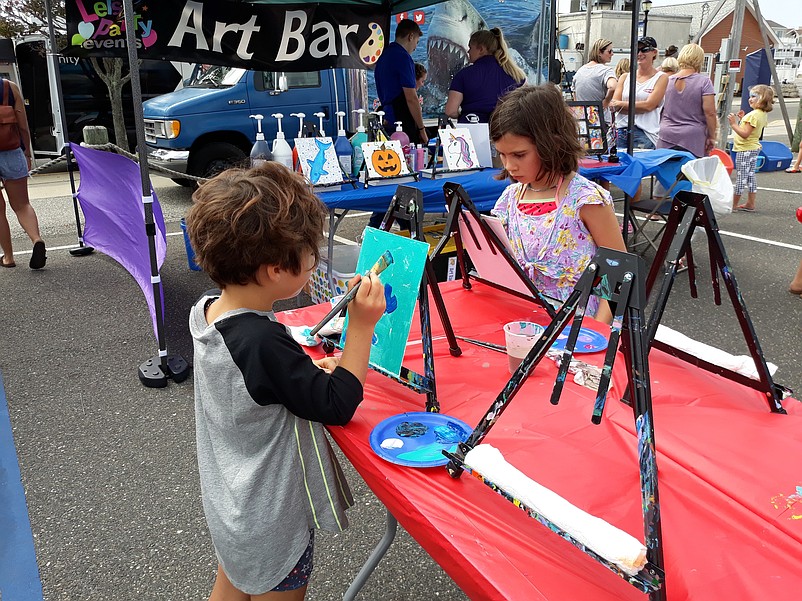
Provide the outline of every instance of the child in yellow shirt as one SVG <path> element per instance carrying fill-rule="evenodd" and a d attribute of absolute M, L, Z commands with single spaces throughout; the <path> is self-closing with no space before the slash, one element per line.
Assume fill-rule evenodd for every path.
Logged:
<path fill-rule="evenodd" d="M 734 143 L 733 147 L 736 157 L 736 180 L 733 201 L 733 210 L 738 211 L 754 212 L 757 188 L 755 175 L 757 159 L 761 148 L 759 140 L 768 121 L 767 114 L 773 109 L 774 90 L 766 85 L 755 85 L 749 91 L 749 105 L 753 110 L 744 116 L 741 110 L 738 115 L 731 112 L 728 116 L 728 120 L 734 133 Z M 743 190 L 748 187 L 748 198 L 745 204 L 739 204 Z"/>

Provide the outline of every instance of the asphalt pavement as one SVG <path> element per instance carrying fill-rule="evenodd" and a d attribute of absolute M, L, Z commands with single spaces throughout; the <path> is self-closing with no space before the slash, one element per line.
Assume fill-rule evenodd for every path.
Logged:
<path fill-rule="evenodd" d="M 67 251 L 76 246 L 75 221 L 67 174 L 59 172 L 34 176 L 29 187 L 49 250 L 47 268 L 34 272 L 26 267 L 31 245 L 9 212 L 19 267 L 0 272 L 0 291 L 4 309 L 0 315 L 0 364 L 45 600 L 131 599 L 194 600 L 207 598 L 217 566 L 202 513 L 195 455 L 192 380 L 153 390 L 140 385 L 136 368 L 158 351 L 144 299 L 130 275 L 102 253 L 76 258 Z M 802 359 L 799 352 L 802 299 L 786 291 L 802 255 L 802 228 L 794 213 L 802 203 L 802 176 L 773 172 L 757 174 L 759 188 L 756 213 L 735 213 L 719 220 L 726 249 L 766 358 L 779 366 L 775 380 L 797 390 L 802 389 Z M 352 526 L 344 534 L 316 536 L 315 570 L 307 598 L 313 601 L 340 598 L 384 531 L 385 510 L 347 462 L 342 459 L 357 500 L 349 515 Z M 169 232 L 167 257 L 162 270 L 166 301 L 167 349 L 191 361 L 192 345 L 187 326 L 189 307 L 203 291 L 215 286 L 203 272 L 189 271 L 179 223 L 191 204 L 190 191 L 160 177 L 153 178 Z M 699 299 L 689 296 L 687 273 L 678 275 L 663 323 L 697 339 L 739 355 L 747 349 L 730 305 L 714 306 L 703 239 L 693 242 L 698 265 Z M 402 531 L 387 556 L 374 573 L 359 599 L 409 600 L 466 598 L 437 564 Z M 345 220 L 337 235 L 352 242 L 367 222 L 367 214 L 355 213 Z M 782 140 L 784 126 L 775 134 L 772 126 L 770 139 Z M 295 307 L 293 300 L 278 308 Z"/>

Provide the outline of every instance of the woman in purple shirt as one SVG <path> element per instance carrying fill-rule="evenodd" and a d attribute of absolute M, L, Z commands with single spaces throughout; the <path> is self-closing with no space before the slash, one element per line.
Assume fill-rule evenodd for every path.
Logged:
<path fill-rule="evenodd" d="M 500 28 L 475 31 L 469 39 L 468 54 L 470 65 L 462 69 L 453 77 L 444 111 L 448 117 L 457 118 L 462 123 L 487 123 L 500 97 L 507 92 L 521 86 L 525 81 L 526 75 L 509 57 L 507 46 Z"/>
<path fill-rule="evenodd" d="M 715 107 L 715 91 L 709 77 L 700 73 L 704 58 L 704 52 L 701 46 L 694 44 L 688 44 L 682 48 L 677 59 L 681 70 L 669 77 L 660 124 L 657 148 L 677 149 L 687 151 L 698 157 L 706 156 L 715 145 L 718 125 Z"/>

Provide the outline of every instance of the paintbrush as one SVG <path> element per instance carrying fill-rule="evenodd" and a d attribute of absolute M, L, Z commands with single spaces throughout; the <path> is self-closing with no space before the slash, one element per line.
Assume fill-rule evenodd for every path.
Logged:
<path fill-rule="evenodd" d="M 327 314 L 315 327 L 310 330 L 309 335 L 314 336 L 334 317 L 341 311 L 344 313 L 349 302 L 353 300 L 362 282 L 361 279 Z M 373 266 L 364 276 L 365 278 L 371 274 L 378 275 L 381 273 L 394 262 L 392 254 L 388 249 L 381 256 Z"/>
<path fill-rule="evenodd" d="M 505 345 L 501 345 L 485 341 L 469 338 L 464 337 L 457 335 L 454 337 L 462 341 L 482 347 L 497 351 L 497 352 L 506 353 L 507 351 Z"/>

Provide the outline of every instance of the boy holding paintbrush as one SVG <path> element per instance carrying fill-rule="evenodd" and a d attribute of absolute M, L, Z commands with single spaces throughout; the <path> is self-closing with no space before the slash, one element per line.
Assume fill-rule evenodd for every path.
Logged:
<path fill-rule="evenodd" d="M 318 527 L 337 532 L 347 526 L 345 510 L 354 500 L 324 432 L 324 424 L 347 424 L 361 401 L 374 326 L 385 310 L 384 288 L 375 274 L 364 277 L 349 310 L 350 326 L 341 359 L 326 358 L 313 362 L 271 314 L 274 302 L 296 296 L 308 281 L 318 259 L 318 247 L 327 212 L 301 176 L 272 161 L 256 169 L 229 169 L 201 186 L 193 196 L 194 204 L 187 217 L 187 229 L 198 263 L 223 291 L 217 296 L 204 295 L 191 310 L 190 327 L 195 346 L 194 369 L 197 448 L 203 506 L 219 565 L 211 600 L 283 599 L 303 600 L 312 566 L 313 530 Z"/>

